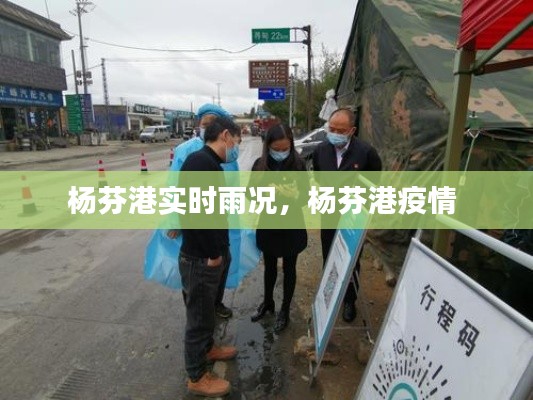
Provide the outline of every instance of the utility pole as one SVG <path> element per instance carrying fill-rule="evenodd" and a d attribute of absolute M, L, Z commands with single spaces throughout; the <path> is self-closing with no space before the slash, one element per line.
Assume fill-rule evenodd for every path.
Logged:
<path fill-rule="evenodd" d="M 102 74 L 103 86 L 104 100 L 106 116 L 106 126 L 108 134 L 111 135 L 110 123 L 109 100 L 108 87 L 107 82 L 107 78 L 105 64 L 105 60 L 103 57 L 101 60 Z"/>
<path fill-rule="evenodd" d="M 76 0 L 76 11 L 70 11 L 70 14 L 77 15 L 78 19 L 79 28 L 80 46 L 81 59 L 82 65 L 82 79 L 84 91 L 84 95 L 88 93 L 87 86 L 88 82 L 87 81 L 87 76 L 85 54 L 85 47 L 82 28 L 81 15 L 89 12 L 86 7 L 94 4 L 87 0 Z"/>
<path fill-rule="evenodd" d="M 47 1 L 48 0 L 45 0 L 45 4 L 47 15 L 47 17 L 50 21 L 50 15 L 48 6 Z"/>
<path fill-rule="evenodd" d="M 73 65 L 73 73 L 75 84 L 75 92 L 77 96 L 79 94 L 78 87 L 78 82 L 76 72 L 77 72 L 76 67 L 74 50 L 71 50 L 72 61 Z"/>

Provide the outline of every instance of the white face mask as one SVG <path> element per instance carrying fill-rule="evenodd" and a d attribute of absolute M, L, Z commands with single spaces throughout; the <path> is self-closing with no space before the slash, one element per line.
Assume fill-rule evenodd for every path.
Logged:
<path fill-rule="evenodd" d="M 200 127 L 199 133 L 199 137 L 203 140 L 204 140 L 205 132 L 206 128 L 204 127 Z"/>

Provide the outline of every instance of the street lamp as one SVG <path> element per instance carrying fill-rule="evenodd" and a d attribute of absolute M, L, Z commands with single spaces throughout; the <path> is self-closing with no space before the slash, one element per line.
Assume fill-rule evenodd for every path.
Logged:
<path fill-rule="evenodd" d="M 291 74 L 290 88 L 289 111 L 289 124 L 292 130 L 296 126 L 295 122 L 296 102 L 296 88 L 297 72 L 299 64 L 295 63 L 290 65 L 290 66 L 294 67 L 294 74 Z"/>
<path fill-rule="evenodd" d="M 223 83 L 220 82 L 215 83 L 217 84 L 217 88 L 218 102 L 218 106 L 221 106 L 220 89 L 221 84 Z"/>

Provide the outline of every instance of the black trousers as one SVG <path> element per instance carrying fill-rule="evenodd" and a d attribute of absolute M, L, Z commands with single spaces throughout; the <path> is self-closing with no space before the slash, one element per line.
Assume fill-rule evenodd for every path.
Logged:
<path fill-rule="evenodd" d="M 285 311 L 289 311 L 295 289 L 296 281 L 296 264 L 298 255 L 286 256 L 282 257 L 283 263 L 283 301 L 281 309 Z M 265 268 L 264 271 L 264 304 L 270 304 L 273 302 L 273 292 L 277 278 L 277 263 L 278 257 L 264 253 L 263 255 Z"/>
<path fill-rule="evenodd" d="M 223 297 L 225 292 L 228 275 L 231 262 L 232 261 L 231 254 L 228 249 L 227 255 L 223 255 L 225 259 L 223 263 L 223 269 L 222 274 L 219 285 L 217 291 L 217 295 L 215 301 L 215 306 L 216 306 L 223 303 Z"/>
<path fill-rule="evenodd" d="M 179 266 L 183 288 L 183 296 L 186 308 L 185 345 L 185 365 L 188 376 L 193 381 L 200 379 L 207 369 L 207 361 L 206 354 L 212 347 L 214 343 L 213 337 L 215 326 L 215 303 L 222 275 L 230 260 L 228 251 L 223 257 L 222 265 L 215 267 L 207 266 L 207 258 L 196 258 L 180 252 Z"/>
<path fill-rule="evenodd" d="M 351 282 L 349 284 L 344 297 L 344 303 L 354 303 L 357 298 L 357 293 L 359 289 L 359 284 L 358 279 L 356 273 L 359 274 L 360 270 L 360 262 L 359 257 L 356 262 L 356 265 L 353 274 L 355 285 Z M 336 229 L 321 229 L 321 242 L 322 246 L 323 266 L 324 267 L 336 233 Z"/>

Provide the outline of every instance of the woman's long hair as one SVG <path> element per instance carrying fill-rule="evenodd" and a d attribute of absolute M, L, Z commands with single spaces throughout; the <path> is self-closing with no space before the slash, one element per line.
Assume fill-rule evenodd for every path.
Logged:
<path fill-rule="evenodd" d="M 290 127 L 280 123 L 272 126 L 266 133 L 265 139 L 263 145 L 262 155 L 257 167 L 259 171 L 266 171 L 270 170 L 268 166 L 268 161 L 270 145 L 277 140 L 288 139 L 290 142 L 290 153 L 288 157 L 284 162 L 284 164 L 287 170 L 305 170 L 305 165 L 295 150 L 293 133 Z"/>

